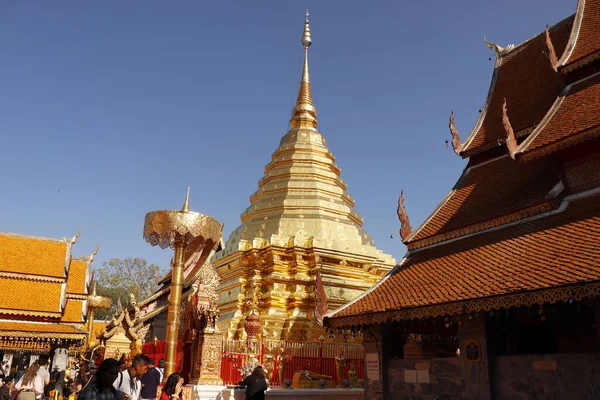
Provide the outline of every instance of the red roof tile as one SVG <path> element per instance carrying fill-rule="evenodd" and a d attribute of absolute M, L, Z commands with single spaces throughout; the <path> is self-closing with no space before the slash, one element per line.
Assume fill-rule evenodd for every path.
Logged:
<path fill-rule="evenodd" d="M 558 147 L 566 139 L 576 139 L 580 136 L 590 134 L 594 131 L 596 135 L 600 135 L 600 73 L 568 87 L 565 91 L 556 101 L 552 109 L 542 123 L 534 131 L 529 138 L 521 144 L 518 153 L 528 153 L 547 146 Z"/>
<path fill-rule="evenodd" d="M 332 315 L 333 319 L 363 314 L 402 309 L 423 307 L 513 293 L 535 291 L 567 285 L 600 281 L 600 245 L 600 207 L 600 195 L 595 195 L 570 202 L 565 210 L 545 217 L 463 238 L 451 243 L 433 246 L 409 253 L 404 263 L 370 292 Z"/>
<path fill-rule="evenodd" d="M 514 129 L 517 134 L 541 121 L 561 89 L 563 77 L 554 71 L 548 58 L 544 31 L 537 36 L 523 43 L 501 57 L 497 62 L 487 102 L 475 127 L 466 141 L 462 150 L 463 157 L 498 145 L 498 141 L 504 141 L 506 134 L 502 122 L 502 105 L 506 97 L 510 120 Z M 550 29 L 550 35 L 556 51 L 559 56 L 563 53 L 570 34 L 573 17 L 569 17 Z"/>
<path fill-rule="evenodd" d="M 579 0 L 573 30 L 566 51 L 560 61 L 561 69 L 569 70 L 577 67 L 580 62 L 584 64 L 596 58 L 600 58 L 600 1 L 596 0 Z"/>
<path fill-rule="evenodd" d="M 520 163 L 512 160 L 508 155 L 489 162 L 467 168 L 451 192 L 432 215 L 408 240 L 409 246 L 423 239 L 455 230 L 510 214 L 547 201 L 548 194 L 560 180 L 560 172 L 557 160 L 549 159 L 536 160 L 528 163 Z"/>

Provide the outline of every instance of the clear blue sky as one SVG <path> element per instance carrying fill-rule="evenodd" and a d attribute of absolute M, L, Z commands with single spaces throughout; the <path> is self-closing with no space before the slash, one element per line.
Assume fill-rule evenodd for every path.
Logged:
<path fill-rule="evenodd" d="M 0 230 L 53 237 L 71 236 L 82 226 L 83 233 L 74 250 L 75 255 L 89 255 L 97 243 L 102 247 L 94 265 L 113 257 L 139 256 L 167 268 L 172 252 L 151 247 L 142 240 L 143 218 L 148 210 L 180 207 L 188 184 L 192 189 L 191 208 L 224 222 L 226 236 L 235 228 L 281 136 L 285 133 L 299 85 L 303 55 L 300 41 L 305 8 L 310 8 L 313 45 L 310 50 L 311 81 L 321 127 L 367 228 L 379 247 L 399 258 L 406 252 L 397 235 L 396 200 L 401 189 L 405 189 L 406 207 L 416 228 L 430 213 L 456 181 L 465 163 L 446 146 L 448 113 L 454 108 L 457 124 L 464 140 L 473 126 L 486 97 L 493 66 L 481 35 L 498 44 L 520 43 L 574 12 L 577 0 L 440 1 L 325 1 L 211 1 L 5 1 L 0 3 Z"/>

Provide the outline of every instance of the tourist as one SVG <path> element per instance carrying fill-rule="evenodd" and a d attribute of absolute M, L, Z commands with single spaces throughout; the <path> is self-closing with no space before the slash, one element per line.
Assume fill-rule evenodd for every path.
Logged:
<path fill-rule="evenodd" d="M 13 362 L 13 366 L 15 369 L 15 378 L 18 382 L 25 373 L 26 368 L 27 370 L 26 363 L 27 359 L 25 355 L 21 357 L 15 357 L 15 359 Z"/>
<path fill-rule="evenodd" d="M 264 374 L 263 367 L 259 365 L 253 371 L 244 381 L 237 382 L 241 386 L 246 386 L 246 400 L 265 400 L 265 392 L 268 387 Z"/>
<path fill-rule="evenodd" d="M 150 361 L 148 357 L 142 354 L 138 354 L 131 360 L 131 366 L 123 371 L 119 372 L 118 376 L 114 382 L 113 385 L 117 390 L 127 395 L 132 400 L 140 400 L 141 388 L 141 384 L 140 380 L 146 372 Z"/>
<path fill-rule="evenodd" d="M 113 386 L 113 382 L 116 380 L 120 370 L 120 365 L 118 361 L 111 358 L 106 358 L 100 365 L 96 371 L 95 375 L 90 379 L 88 381 L 82 390 L 78 394 L 77 400 L 127 400 L 127 396 L 124 395 L 119 397 L 117 390 Z"/>
<path fill-rule="evenodd" d="M 48 370 L 49 364 L 48 359 L 44 358 L 38 361 L 39 369 L 37 375 L 41 378 L 44 383 L 44 385 L 48 385 L 50 382 L 50 374 Z"/>
<path fill-rule="evenodd" d="M 177 373 L 172 373 L 168 378 L 164 386 L 163 386 L 161 395 L 159 400 L 169 400 L 178 399 L 182 398 L 182 391 L 184 380 L 182 376 Z"/>
<path fill-rule="evenodd" d="M 20 391 L 17 396 L 17 400 L 38 400 L 42 398 L 44 390 L 44 383 L 42 379 L 38 374 L 39 368 L 39 363 L 33 363 L 27 370 L 27 372 L 20 379 L 14 387 Z"/>
<path fill-rule="evenodd" d="M 164 372 L 165 362 L 164 358 L 161 358 L 158 363 L 157 368 L 157 369 L 160 374 L 160 382 L 162 382 L 164 378 Z"/>
<path fill-rule="evenodd" d="M 149 363 L 149 367 L 147 371 L 141 379 L 142 386 L 141 393 L 141 399 L 146 400 L 154 400 L 157 396 L 157 392 L 162 380 L 161 378 L 161 374 L 154 366 L 154 360 L 150 359 Z"/>
<path fill-rule="evenodd" d="M 0 386 L 0 400 L 11 400 L 11 394 L 14 382 L 14 377 L 12 376 L 5 376 L 2 386 Z"/>

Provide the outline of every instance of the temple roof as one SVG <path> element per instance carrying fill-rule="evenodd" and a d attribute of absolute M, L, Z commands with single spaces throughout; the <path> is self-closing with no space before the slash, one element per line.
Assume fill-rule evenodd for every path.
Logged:
<path fill-rule="evenodd" d="M 559 70 L 567 72 L 600 58 L 600 42 L 599 38 L 600 26 L 600 2 L 596 0 L 578 0 L 577 9 L 573 27 L 566 50 L 559 61 Z"/>
<path fill-rule="evenodd" d="M 0 309 L 0 314 L 24 315 L 46 317 L 60 317 L 64 306 L 66 283 L 59 281 L 53 281 L 47 282 L 15 278 L 3 277 L 0 280 Z"/>
<path fill-rule="evenodd" d="M 67 293 L 73 294 L 84 295 L 88 294 L 88 288 L 90 276 L 90 265 L 89 261 L 78 259 L 72 259 L 70 265 L 67 282 Z"/>
<path fill-rule="evenodd" d="M 64 278 L 69 267 L 72 243 L 67 239 L 56 239 L 14 234 L 5 232 L 0 232 L 0 272 L 14 273 Z"/>
<path fill-rule="evenodd" d="M 410 249 L 444 241 L 465 234 L 486 229 L 492 226 L 496 226 L 530 215 L 546 211 L 554 206 L 550 203 L 557 194 L 552 191 L 561 180 L 558 160 L 544 159 L 528 163 L 518 163 L 506 155 L 487 162 L 467 167 L 454 187 L 434 212 L 406 241 Z"/>
<path fill-rule="evenodd" d="M 84 323 L 86 310 L 85 301 L 83 300 L 68 298 L 66 304 L 63 314 L 61 318 L 61 322 L 68 323 L 77 323 L 79 324 Z"/>
<path fill-rule="evenodd" d="M 460 238 L 452 241 L 409 252 L 403 261 L 369 292 L 329 315 L 331 327 L 367 324 L 379 319 L 394 318 L 403 319 L 496 309 L 511 306 L 542 304 L 600 294 L 600 266 L 597 261 L 600 257 L 600 207 L 600 196 L 595 190 L 565 199 L 560 208 L 546 214 Z M 396 310 L 394 317 L 383 313 Z"/>
<path fill-rule="evenodd" d="M 83 339 L 87 335 L 85 331 L 74 326 L 66 324 L 52 323 L 42 323 L 0 320 L 0 336 L 10 336 L 25 337 L 40 338 L 63 339 Z"/>
<path fill-rule="evenodd" d="M 533 153 L 532 156 L 538 156 L 549 153 L 600 135 L 600 72 L 588 78 L 568 86 L 558 98 L 542 122 L 522 144 L 517 151 L 518 156 Z"/>
<path fill-rule="evenodd" d="M 97 251 L 93 252 L 91 256 L 79 259 L 72 259 L 71 250 L 80 233 L 71 238 L 57 239 L 0 232 L 0 304 L 0 314 L 17 316 L 35 320 L 51 318 L 58 322 L 83 323 L 87 309 L 86 304 L 90 274 L 90 266 Z"/>
<path fill-rule="evenodd" d="M 502 52 L 497 57 L 491 84 L 487 99 L 474 128 L 461 148 L 461 156 L 466 157 L 499 146 L 504 142 L 506 135 L 502 122 L 502 104 L 506 98 L 510 112 L 510 120 L 517 137 L 526 135 L 529 129 L 540 122 L 551 106 L 563 85 L 564 77 L 555 72 L 546 54 L 547 50 L 544 31 L 533 38 L 515 47 L 511 50 Z M 574 17 L 570 17 L 550 28 L 550 34 L 556 53 L 560 56 L 563 52 L 569 37 Z"/>

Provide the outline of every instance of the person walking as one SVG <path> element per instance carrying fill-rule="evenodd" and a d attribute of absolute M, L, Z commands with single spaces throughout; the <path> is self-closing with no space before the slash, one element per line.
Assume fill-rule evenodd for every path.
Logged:
<path fill-rule="evenodd" d="M 253 371 L 244 381 L 237 382 L 239 386 L 246 386 L 246 394 L 245 396 L 246 400 L 265 400 L 265 392 L 268 387 L 266 380 L 264 376 L 264 372 L 263 367 L 259 365 Z"/>
<path fill-rule="evenodd" d="M 130 367 L 123 371 L 119 372 L 118 376 L 114 382 L 113 385 L 117 390 L 127 395 L 132 400 L 140 400 L 141 390 L 141 379 L 147 371 L 150 361 L 148 357 L 142 354 L 138 354 L 132 359 Z"/>
<path fill-rule="evenodd" d="M 39 363 L 33 363 L 27 370 L 27 371 L 17 383 L 14 387 L 20 391 L 17 396 L 17 400 L 38 400 L 42 398 L 44 390 L 44 383 L 42 379 L 38 374 L 39 368 Z"/>

